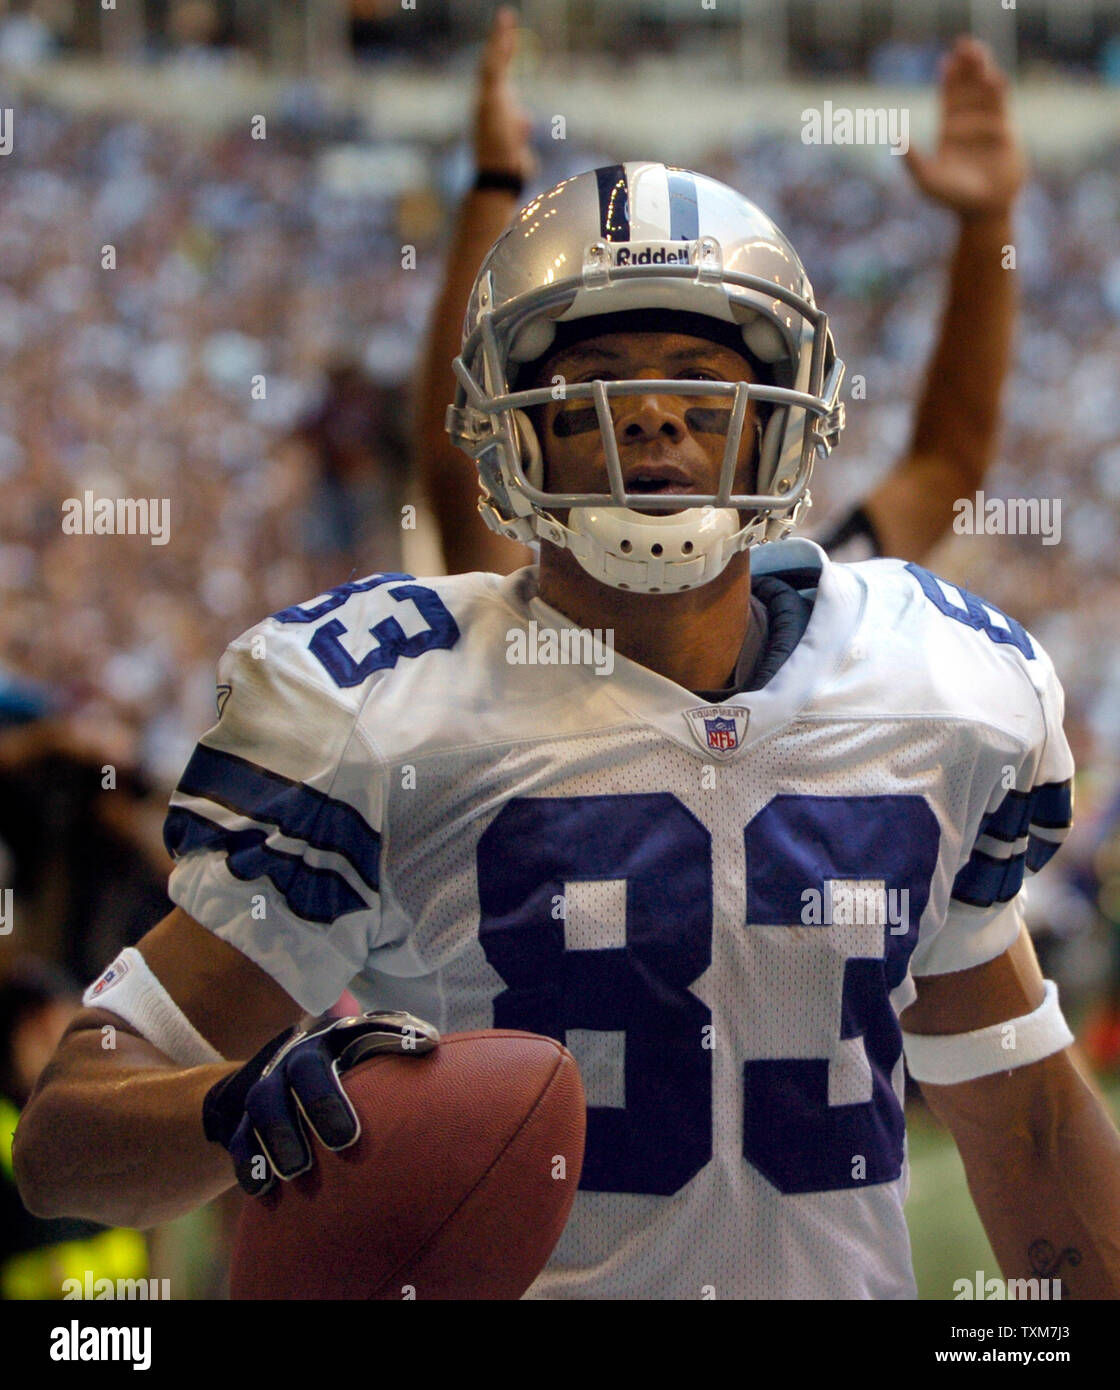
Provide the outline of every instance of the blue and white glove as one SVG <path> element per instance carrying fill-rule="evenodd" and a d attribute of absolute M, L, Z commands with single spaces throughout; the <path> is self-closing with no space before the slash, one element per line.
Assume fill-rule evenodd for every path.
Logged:
<path fill-rule="evenodd" d="M 440 1039 L 435 1027 L 405 1012 L 377 1012 L 335 1020 L 309 1032 L 291 1028 L 270 1041 L 253 1059 L 210 1089 L 203 1103 L 203 1127 L 208 1140 L 222 1144 L 230 1153 L 239 1185 L 250 1195 L 261 1196 L 272 1187 L 277 1177 L 286 1181 L 312 1168 L 314 1160 L 307 1129 L 328 1149 L 337 1152 L 355 1143 L 361 1132 L 360 1121 L 341 1084 L 341 1075 L 362 1061 L 377 1054 L 419 1055 L 435 1049 Z"/>

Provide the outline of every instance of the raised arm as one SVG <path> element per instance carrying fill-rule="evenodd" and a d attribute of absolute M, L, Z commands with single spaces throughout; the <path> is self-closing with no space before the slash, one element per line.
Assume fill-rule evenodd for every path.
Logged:
<path fill-rule="evenodd" d="M 419 374 L 414 421 L 415 467 L 438 525 L 447 571 L 451 574 L 479 570 L 508 573 L 529 562 L 529 550 L 490 531 L 477 515 L 478 481 L 473 463 L 451 443 L 443 427 L 446 409 L 453 399 L 456 384 L 450 363 L 460 350 L 461 329 L 471 289 L 481 261 L 514 216 L 519 201 L 513 188 L 490 188 L 469 190 L 459 210 L 452 237 L 442 287 L 434 306 Z M 529 144 L 530 123 L 518 104 L 508 76 L 517 38 L 516 12 L 504 7 L 496 13 L 480 68 L 474 118 L 474 149 L 478 172 L 530 178 L 536 164 Z"/>
<path fill-rule="evenodd" d="M 959 38 L 942 71 L 940 126 L 937 147 L 932 157 L 910 147 L 907 164 L 922 194 L 955 212 L 959 223 L 941 329 L 918 406 L 909 452 L 862 504 L 884 554 L 922 560 L 950 527 L 955 499 L 973 496 L 993 458 L 998 439 L 1002 390 L 1009 365 L 1017 308 L 1016 274 L 1006 266 L 1006 248 L 1012 244 L 1011 212 L 1027 169 L 1008 110 L 1007 81 L 985 46 L 972 38 Z"/>
<path fill-rule="evenodd" d="M 1032 1063 L 961 1083 L 941 1085 L 922 1082 L 923 1096 L 954 1135 L 975 1204 L 1006 1279 L 1060 1278 L 1064 1295 L 1080 1299 L 1120 1298 L 1120 1136 L 1096 1094 L 1079 1071 L 1069 1047 Z M 906 1033 L 930 1036 L 965 1033 L 1028 1017 L 1043 1003 L 1044 983 L 1025 927 L 1011 949 L 987 964 L 955 973 L 918 978 L 918 999 L 901 1017 Z M 1014 1031 L 1000 1038 L 1000 1045 L 1015 1042 Z M 1013 1067 L 1015 1046 L 1004 1053 Z"/>

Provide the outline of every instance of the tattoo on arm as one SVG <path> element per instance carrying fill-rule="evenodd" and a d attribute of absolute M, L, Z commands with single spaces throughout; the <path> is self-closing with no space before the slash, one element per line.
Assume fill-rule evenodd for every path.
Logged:
<path fill-rule="evenodd" d="M 1040 1239 L 1033 1242 L 1028 1249 L 1028 1258 L 1032 1272 L 1043 1277 L 1054 1278 L 1064 1263 L 1073 1269 L 1081 1263 L 1082 1255 L 1075 1247 L 1067 1246 L 1060 1251 L 1056 1252 L 1053 1245 L 1045 1239 Z M 1061 1298 L 1065 1298 L 1070 1295 L 1063 1279 Z"/>

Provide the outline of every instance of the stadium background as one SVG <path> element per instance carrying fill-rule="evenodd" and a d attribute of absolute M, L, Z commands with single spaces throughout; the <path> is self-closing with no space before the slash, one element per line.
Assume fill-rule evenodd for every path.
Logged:
<path fill-rule="evenodd" d="M 401 529 L 401 506 L 421 502 L 408 465 L 407 396 L 455 205 L 473 176 L 467 131 L 475 67 L 492 6 L 479 0 L 318 0 L 117 0 L 113 6 L 39 0 L 0 6 L 0 107 L 11 109 L 12 147 L 0 167 L 0 886 L 17 883 L 19 916 L 0 961 L 31 950 L 85 979 L 159 916 L 161 808 L 198 735 L 211 721 L 214 664 L 226 642 L 261 616 L 351 576 L 383 568 L 429 572 L 436 562 L 431 528 Z M 909 108 L 915 143 L 933 138 L 936 59 L 958 32 L 985 38 L 1011 77 L 1034 176 L 1019 205 L 1015 245 L 1023 308 L 1002 448 L 985 486 L 988 495 L 1062 499 L 1061 544 L 1043 547 L 1039 536 L 952 536 L 931 567 L 993 600 L 1029 626 L 1049 649 L 1067 690 L 1068 730 L 1080 767 L 1077 832 L 1032 894 L 1033 929 L 1075 1021 L 1085 1019 L 1108 989 L 1120 899 L 1120 855 L 1098 833 L 1120 769 L 1120 549 L 1120 0 L 1051 0 L 1006 10 L 1000 0 L 894 0 L 526 0 L 515 81 L 533 118 L 539 189 L 583 168 L 633 157 L 684 163 L 726 180 L 768 209 L 801 251 L 849 369 L 867 380 L 839 452 L 813 479 L 817 516 L 860 498 L 901 452 L 937 318 L 953 219 L 921 200 L 887 148 L 805 147 L 800 112 L 821 104 Z M 954 1279 L 998 1270 L 967 1197 L 956 1151 L 916 1099 L 911 1106 L 913 1173 L 909 1209 L 921 1295 L 948 1298 Z M 171 538 L 63 535 L 62 502 L 89 489 L 97 496 L 170 498 Z M 211 1292 L 216 1218 L 204 1212 L 159 1235 L 153 1273 L 171 1276 L 177 1297 Z M 360 439 L 361 466 L 338 469 L 324 440 L 334 429 Z M 118 768 L 118 790 L 97 795 L 93 769 Z"/>

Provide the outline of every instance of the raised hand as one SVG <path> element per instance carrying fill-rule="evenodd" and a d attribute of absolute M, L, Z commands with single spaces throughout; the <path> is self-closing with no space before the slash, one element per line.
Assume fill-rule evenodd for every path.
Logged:
<path fill-rule="evenodd" d="M 510 69 L 518 39 L 517 15 L 513 9 L 503 6 L 496 11 L 483 53 L 479 74 L 474 111 L 474 149 L 477 169 L 517 174 L 527 181 L 535 174 L 538 165 L 530 144 L 531 120 L 520 105 L 510 78 Z"/>
<path fill-rule="evenodd" d="M 987 46 L 971 37 L 960 37 L 943 62 L 940 75 L 940 127 L 935 151 L 929 156 L 911 146 L 905 157 L 916 186 L 928 197 L 969 219 L 1007 212 L 1026 179 L 1026 160 L 1010 117 L 1007 80 Z"/>

